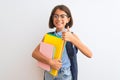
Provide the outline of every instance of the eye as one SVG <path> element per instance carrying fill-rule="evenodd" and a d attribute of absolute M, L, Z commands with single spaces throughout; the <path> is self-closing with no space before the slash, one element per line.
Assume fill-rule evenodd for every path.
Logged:
<path fill-rule="evenodd" d="M 53 18 L 58 19 L 59 17 L 63 19 L 67 17 L 69 17 L 65 14 L 60 14 L 62 15 L 55 14 L 54 13 Z"/>
<path fill-rule="evenodd" d="M 60 14 L 61 18 L 65 18 L 67 16 L 65 15 L 61 15 Z"/>
<path fill-rule="evenodd" d="M 54 16 L 53 14 L 53 18 L 58 18 L 59 16 L 55 14 Z"/>

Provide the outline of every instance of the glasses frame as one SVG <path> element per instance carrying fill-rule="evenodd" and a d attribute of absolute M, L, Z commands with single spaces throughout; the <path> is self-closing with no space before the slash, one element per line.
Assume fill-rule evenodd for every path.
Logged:
<path fill-rule="evenodd" d="M 58 15 L 59 14 L 54 14 L 53 17 L 55 19 L 57 19 L 62 18 L 60 19 L 68 18 L 68 15 L 64 14 Z"/>

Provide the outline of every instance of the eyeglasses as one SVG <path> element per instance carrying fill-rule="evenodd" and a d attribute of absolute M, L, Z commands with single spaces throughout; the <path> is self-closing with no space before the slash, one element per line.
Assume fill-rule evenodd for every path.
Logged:
<path fill-rule="evenodd" d="M 59 14 L 55 14 L 54 13 L 53 18 L 58 19 L 59 17 L 63 19 L 69 16 L 65 14 L 57 15 Z"/>

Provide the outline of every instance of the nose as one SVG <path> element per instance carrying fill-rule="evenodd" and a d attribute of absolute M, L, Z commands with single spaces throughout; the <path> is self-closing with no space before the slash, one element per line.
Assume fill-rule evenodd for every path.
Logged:
<path fill-rule="evenodd" d="M 57 19 L 60 20 L 61 20 L 61 17 L 59 15 Z"/>

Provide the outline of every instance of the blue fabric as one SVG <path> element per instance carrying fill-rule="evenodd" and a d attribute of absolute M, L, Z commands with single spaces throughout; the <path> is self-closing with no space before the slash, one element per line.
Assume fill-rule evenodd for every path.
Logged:
<path fill-rule="evenodd" d="M 73 80 L 77 80 L 78 72 L 77 61 L 77 57 L 76 52 L 77 54 L 78 50 L 75 46 L 73 46 L 71 42 L 67 42 L 66 45 L 66 47 L 70 61 L 71 65 L 71 68 L 70 66 L 72 75 Z"/>
<path fill-rule="evenodd" d="M 62 68 L 67 68 L 71 66 L 70 61 L 67 54 L 66 48 L 65 46 L 63 51 L 62 58 Z M 55 32 L 54 34 L 59 37 L 62 37 L 62 32 L 61 31 L 59 32 Z"/>
<path fill-rule="evenodd" d="M 46 71 L 45 72 L 45 79 L 43 80 L 72 80 L 72 75 L 70 70 L 70 66 L 69 68 L 61 68 L 58 73 L 58 76 L 56 77 L 54 77 Z"/>

